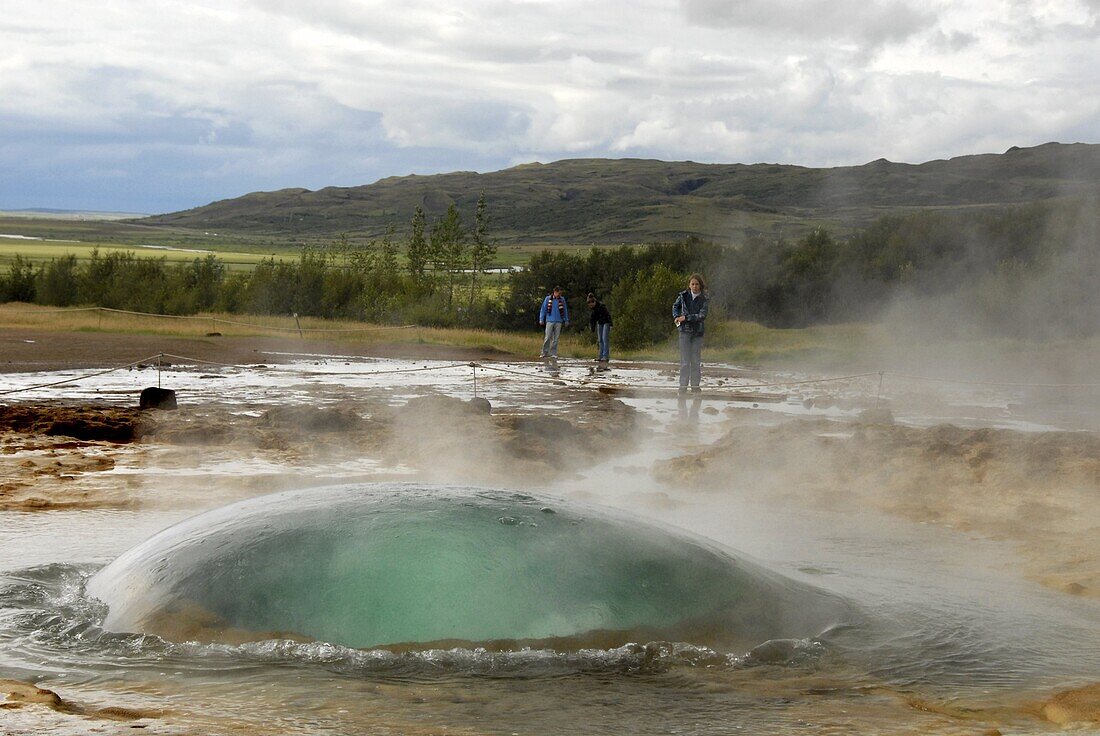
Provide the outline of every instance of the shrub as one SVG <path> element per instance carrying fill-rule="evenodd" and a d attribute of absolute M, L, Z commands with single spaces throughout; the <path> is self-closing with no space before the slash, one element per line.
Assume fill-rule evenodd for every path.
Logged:
<path fill-rule="evenodd" d="M 636 274 L 624 276 L 612 290 L 609 303 L 612 310 L 613 328 L 616 343 L 627 349 L 636 348 L 666 340 L 673 331 L 672 305 L 678 292 L 685 288 L 688 275 L 673 270 L 662 264 L 656 264 Z"/>

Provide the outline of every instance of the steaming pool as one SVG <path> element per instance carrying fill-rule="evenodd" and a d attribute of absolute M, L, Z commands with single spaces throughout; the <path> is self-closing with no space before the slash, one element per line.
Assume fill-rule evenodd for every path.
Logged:
<path fill-rule="evenodd" d="M 690 435 L 676 428 L 682 412 L 675 399 L 626 399 L 654 423 L 656 440 L 538 488 L 483 488 L 424 482 L 408 467 L 401 482 L 369 476 L 380 471 L 370 459 L 355 467 L 306 469 L 318 479 L 302 489 L 225 504 L 211 499 L 178 507 L 5 514 L 0 549 L 0 677 L 35 682 L 83 705 L 130 707 L 152 715 L 134 722 L 85 719 L 39 711 L 0 711 L 0 733 L 123 733 L 136 724 L 151 733 L 640 733 L 980 733 L 989 723 L 1011 733 L 1057 732 L 1021 707 L 1057 689 L 1100 680 L 1100 604 L 1037 586 L 1019 576 L 1015 549 L 1005 543 L 879 514 L 791 508 L 736 494 L 669 488 L 629 469 L 718 437 L 725 416 L 698 412 Z M 448 374 L 355 378 L 396 363 L 312 357 L 295 365 L 313 378 L 278 367 L 255 370 L 178 369 L 181 400 L 239 402 L 244 413 L 265 402 L 334 401 L 354 391 L 386 391 L 396 405 L 426 388 L 469 398 L 469 368 L 456 367 Z M 576 398 L 486 381 L 477 390 L 497 407 L 528 405 L 551 411 Z M 272 468 L 218 456 L 197 460 L 185 482 L 200 483 L 204 473 L 267 474 Z M 362 640 L 363 622 L 344 615 L 354 601 L 373 596 L 395 615 Z M 135 376 L 104 376 L 80 388 L 88 397 L 131 397 Z M 160 610 L 186 611 L 201 624 L 183 637 L 148 624 Z M 756 408 L 770 415 L 812 412 L 800 401 Z M 108 475 L 158 477 L 164 469 L 122 465 Z M 9 377 L 32 385 L 61 373 Z M 445 616 L 461 619 L 464 630 L 437 627 Z"/>

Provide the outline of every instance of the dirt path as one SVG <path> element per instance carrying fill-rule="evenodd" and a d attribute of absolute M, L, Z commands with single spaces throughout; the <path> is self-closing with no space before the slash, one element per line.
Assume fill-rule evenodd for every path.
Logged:
<path fill-rule="evenodd" d="M 79 368 L 102 368 L 125 364 L 162 353 L 170 353 L 208 361 L 236 364 L 270 363 L 288 361 L 292 356 L 282 356 L 278 353 L 304 353 L 389 358 L 452 360 L 487 360 L 514 357 L 497 350 L 417 343 L 362 343 L 303 338 L 248 336 L 185 337 L 136 334 L 68 332 L 25 329 L 5 329 L 0 335 L 0 373 L 30 372 Z"/>

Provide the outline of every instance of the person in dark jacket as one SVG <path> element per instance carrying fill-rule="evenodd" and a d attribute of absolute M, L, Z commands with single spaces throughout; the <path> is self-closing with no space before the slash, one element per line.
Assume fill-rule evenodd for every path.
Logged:
<path fill-rule="evenodd" d="M 610 330 L 612 326 L 612 319 L 608 308 L 590 292 L 587 296 L 587 305 L 591 311 L 590 320 L 590 327 L 597 337 L 599 349 L 597 361 L 606 364 L 609 360 L 609 348 Z"/>
<path fill-rule="evenodd" d="M 700 392 L 701 374 L 701 358 L 705 321 L 708 309 L 708 298 L 705 292 L 705 282 L 700 274 L 695 273 L 690 276 L 687 289 L 678 294 L 673 306 L 673 318 L 679 332 L 680 362 L 679 387 L 681 392 L 686 391 L 690 383 L 692 391 Z"/>

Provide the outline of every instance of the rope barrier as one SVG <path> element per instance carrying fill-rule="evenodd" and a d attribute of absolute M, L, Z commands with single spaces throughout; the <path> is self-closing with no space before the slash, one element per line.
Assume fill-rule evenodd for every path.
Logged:
<path fill-rule="evenodd" d="M 102 309 L 99 307 L 85 307 L 81 308 L 73 307 L 65 307 L 67 308 L 45 309 L 18 309 L 4 310 L 7 311 L 25 314 L 37 314 L 66 313 L 88 311 L 96 311 Z"/>
<path fill-rule="evenodd" d="M 783 387 L 790 386 L 822 383 L 837 382 L 873 376 L 880 376 L 883 372 L 869 372 L 864 373 L 817 379 L 813 379 L 767 383 L 740 385 L 733 387 L 738 389 L 749 388 Z"/>
<path fill-rule="evenodd" d="M 377 371 L 372 371 L 360 373 L 351 373 L 347 372 L 335 373 L 298 371 L 306 375 L 349 375 L 369 377 L 368 376 L 410 373 L 427 371 L 442 370 L 464 367 L 468 367 L 469 363 L 454 363 L 442 366 L 427 366 L 418 368 L 400 369 Z"/>
<path fill-rule="evenodd" d="M 476 365 L 487 370 L 521 376 L 526 378 L 559 383 L 564 381 L 581 382 L 577 379 L 573 379 L 563 378 L 559 376 L 543 376 L 535 374 L 503 368 L 496 366 L 478 363 Z"/>
<path fill-rule="evenodd" d="M 496 366 L 478 363 L 478 367 L 499 372 L 522 376 L 527 378 L 555 382 L 565 381 L 590 386 L 614 388 L 624 387 L 631 388 L 665 389 L 671 387 L 667 384 L 655 384 L 631 383 L 627 385 L 603 381 L 594 381 L 590 379 L 561 377 L 542 376 L 525 372 L 507 369 Z M 738 392 L 748 389 L 783 387 L 795 385 L 835 382 L 880 375 L 880 371 L 856 374 L 836 377 L 767 383 L 749 384 L 729 386 L 710 387 L 710 390 L 727 390 L 731 392 Z"/>
<path fill-rule="evenodd" d="M 558 374 L 546 376 L 474 361 L 448 364 L 355 373 L 317 372 L 295 369 L 299 373 L 309 376 L 344 375 L 362 377 L 448 370 L 467 367 L 472 369 L 474 395 L 477 396 L 477 368 L 517 376 L 530 380 L 547 381 L 557 384 L 568 383 L 594 388 L 663 389 L 672 388 L 669 384 L 609 382 L 592 376 L 576 378 Z M 1098 383 L 1061 384 L 975 381 L 956 379 L 946 379 L 883 371 L 876 371 L 832 377 L 779 381 L 764 383 L 712 386 L 708 390 L 736 394 L 763 388 L 775 388 L 841 382 L 878 376 L 877 397 L 882 398 L 884 377 L 891 376 L 905 380 L 1010 388 L 1100 388 Z M 190 363 L 230 368 L 239 368 L 247 364 L 232 364 L 163 352 L 142 359 L 111 368 L 57 381 L 1 391 L 0 396 L 68 384 L 156 361 L 159 387 L 164 357 Z"/>
<path fill-rule="evenodd" d="M 213 365 L 223 367 L 238 368 L 243 364 L 236 364 L 224 363 L 168 353 L 161 353 L 161 357 L 167 357 L 179 360 L 202 364 Z"/>
<path fill-rule="evenodd" d="M 4 391 L 0 391 L 0 395 L 5 395 L 38 389 L 51 387 L 79 381 L 98 376 L 107 374 L 146 363 L 158 358 L 162 354 L 158 354 L 143 359 L 109 369 L 59 381 L 14 389 Z"/>
<path fill-rule="evenodd" d="M 882 397 L 884 377 L 889 376 L 905 380 L 973 386 L 1008 388 L 1089 389 L 1100 388 L 1100 383 L 1038 383 L 983 381 L 931 377 L 888 371 L 875 371 L 838 377 L 714 387 L 720 390 L 745 390 L 782 387 L 844 381 L 874 376 L 879 376 L 878 397 Z M 413 329 L 418 325 L 397 325 L 345 328 L 315 328 L 287 327 L 254 323 L 209 316 L 161 314 L 96 306 L 53 309 L 9 310 L 19 313 L 32 314 L 49 314 L 96 311 L 109 313 L 171 319 L 180 319 L 238 326 L 257 329 L 302 333 L 306 332 L 326 334 L 383 331 Z M 477 367 L 518 375 L 535 380 L 562 381 L 591 385 L 614 387 L 618 384 L 557 376 L 547 377 L 480 364 Z M 160 355 L 211 365 L 238 367 L 233 365 L 164 353 Z M 634 383 L 630 387 L 658 389 L 669 387 L 665 385 Z M 9 391 L 0 395 L 15 392 Z"/>
<path fill-rule="evenodd" d="M 878 396 L 882 395 L 884 377 L 889 376 L 905 380 L 948 384 L 1010 388 L 1089 389 L 1100 388 L 1100 383 L 1038 383 L 983 381 L 931 377 L 888 371 L 874 371 L 864 373 L 828 378 L 715 387 L 734 390 L 781 387 L 843 381 L 874 376 L 879 376 Z M 30 315 L 95 311 L 157 318 L 194 320 L 253 328 L 289 332 L 340 333 L 382 331 L 412 329 L 418 325 L 399 325 L 345 328 L 312 328 L 286 327 L 195 315 L 169 315 L 95 306 L 52 309 L 6 310 Z M 580 379 L 541 376 L 477 363 L 478 367 L 522 376 L 533 379 L 559 382 L 566 381 L 588 385 L 616 387 L 618 384 Z M 162 356 L 227 367 L 240 366 L 163 353 Z M 633 383 L 632 388 L 669 388 L 665 385 Z M 112 370 L 134 366 L 142 361 L 137 361 Z M 675 362 L 645 361 L 676 366 Z M 0 392 L 3 395 L 29 389 L 18 389 L 14 391 Z M 407 372 L 402 370 L 378 372 L 382 373 Z M 435 368 L 413 369 L 414 370 L 431 370 Z"/>
<path fill-rule="evenodd" d="M 217 323 L 291 332 L 304 332 L 327 333 L 382 331 L 409 329 L 417 327 L 417 325 L 380 326 L 356 328 L 310 328 L 286 327 L 263 325 L 219 318 L 196 318 L 203 319 Z"/>
<path fill-rule="evenodd" d="M 455 363 L 441 366 L 429 366 L 414 368 L 361 372 L 341 372 L 337 373 L 318 371 L 309 371 L 295 368 L 295 372 L 311 376 L 345 375 L 360 376 L 368 376 L 420 372 L 434 370 L 444 370 L 461 367 L 468 367 L 469 363 Z M 256 365 L 254 364 L 234 364 L 222 363 L 168 353 L 164 353 L 160 355 L 183 361 L 234 368 L 238 368 L 244 365 Z"/>
<path fill-rule="evenodd" d="M 886 372 L 886 375 L 908 380 L 965 385 L 984 386 L 1008 388 L 1100 388 L 1100 383 L 1063 383 L 1059 384 L 1037 383 L 1004 382 L 972 381 L 960 379 L 950 379 L 920 376 L 902 373 Z"/>
<path fill-rule="evenodd" d="M 172 319 L 179 319 L 194 320 L 211 321 L 212 318 L 202 317 L 191 315 L 174 315 L 154 313 L 150 313 L 103 307 L 94 307 L 94 309 L 104 312 L 122 314 L 128 314 L 140 316 L 154 317 Z"/>

